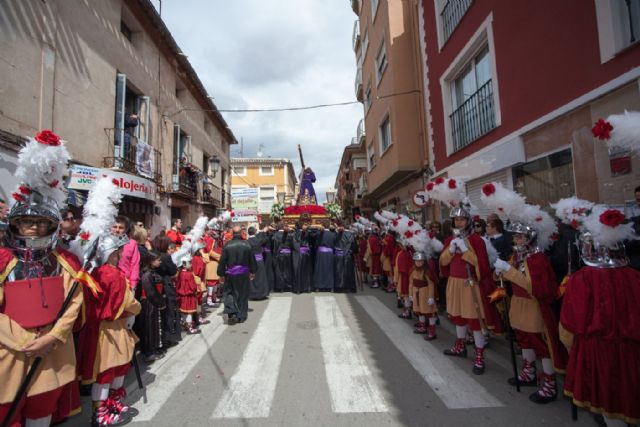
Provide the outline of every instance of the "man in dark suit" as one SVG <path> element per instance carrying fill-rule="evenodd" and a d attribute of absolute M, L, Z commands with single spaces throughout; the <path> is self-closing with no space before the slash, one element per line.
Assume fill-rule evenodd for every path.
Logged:
<path fill-rule="evenodd" d="M 501 260 L 508 261 L 512 252 L 512 243 L 511 236 L 505 234 L 503 221 L 498 218 L 493 218 L 487 221 L 486 230 L 486 236 L 487 236 L 498 253 Z"/>

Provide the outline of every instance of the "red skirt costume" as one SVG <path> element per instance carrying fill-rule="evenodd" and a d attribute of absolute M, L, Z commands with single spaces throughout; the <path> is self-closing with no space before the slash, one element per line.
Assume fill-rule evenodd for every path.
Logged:
<path fill-rule="evenodd" d="M 512 282 L 513 296 L 511 300 L 509 316 L 511 324 L 515 331 L 518 344 L 521 348 L 533 349 L 539 358 L 551 358 L 554 368 L 557 372 L 564 373 L 568 356 L 560 341 L 558 331 L 558 321 L 552 310 L 551 305 L 557 297 L 557 279 L 550 263 L 544 253 L 539 252 L 526 257 L 524 274 L 514 267 L 504 274 L 504 278 Z"/>
<path fill-rule="evenodd" d="M 367 264 L 364 258 L 367 250 L 367 241 L 363 238 L 358 238 L 358 243 L 357 266 L 359 272 L 368 272 Z"/>
<path fill-rule="evenodd" d="M 199 289 L 193 272 L 186 270 L 180 270 L 176 278 L 176 290 L 178 306 L 178 310 L 182 313 L 188 314 L 195 313 L 197 310 L 198 295 Z"/>
<path fill-rule="evenodd" d="M 51 254 L 62 268 L 62 276 L 47 277 L 46 289 L 41 289 L 48 303 L 46 308 L 42 304 L 38 279 L 29 279 L 31 292 L 37 292 L 37 297 L 30 296 L 22 297 L 21 282 L 6 282 L 7 278 L 18 262 L 10 249 L 0 248 L 0 376 L 2 383 L 0 390 L 0 420 L 4 419 L 21 382 L 33 359 L 27 358 L 21 350 L 29 342 L 36 338 L 37 334 L 54 336 L 61 342 L 43 361 L 38 373 L 32 382 L 26 396 L 21 402 L 11 426 L 21 426 L 21 418 L 38 419 L 52 414 L 54 422 L 80 412 L 80 398 L 76 380 L 76 364 L 73 341 L 71 334 L 82 307 L 82 292 L 77 291 L 63 317 L 53 325 L 56 315 L 71 287 L 74 279 L 79 279 L 83 282 L 87 282 L 77 258 L 72 254 L 62 249 L 55 251 Z M 91 280 L 87 285 L 98 289 Z"/>
<path fill-rule="evenodd" d="M 205 263 L 200 255 L 197 254 L 192 257 L 192 271 L 195 277 L 197 277 L 198 293 L 198 300 L 201 300 L 206 292 L 206 288 L 205 284 L 206 282 L 205 278 L 206 274 L 205 267 Z"/>
<path fill-rule="evenodd" d="M 382 265 L 383 270 L 386 275 L 393 275 L 394 258 L 395 252 L 395 241 L 392 235 L 387 234 L 383 240 L 382 256 L 383 260 Z"/>
<path fill-rule="evenodd" d="M 395 281 L 398 297 L 404 297 L 409 296 L 409 287 L 410 275 L 414 264 L 411 252 L 405 249 L 402 249 L 397 253 L 394 264 L 395 276 Z"/>
<path fill-rule="evenodd" d="M 576 405 L 587 408 L 596 413 L 602 413 L 611 418 L 617 418 L 631 424 L 640 424 L 640 272 L 629 267 L 609 268 L 597 268 L 586 266 L 571 276 L 564 297 L 561 315 L 561 339 L 569 349 L 569 360 L 564 384 L 565 394 L 571 397 Z"/>
<path fill-rule="evenodd" d="M 500 334 L 503 330 L 501 318 L 495 306 L 489 302 L 489 295 L 494 291 L 496 287 L 489 264 L 488 257 L 484 240 L 476 234 L 470 234 L 465 241 L 468 250 L 464 253 L 450 253 L 449 246 L 453 238 L 449 237 L 446 241 L 440 257 L 441 271 L 444 277 L 448 277 L 446 298 L 448 314 L 453 323 L 458 326 L 468 325 L 472 331 L 479 331 L 481 327 L 472 292 L 475 292 L 480 306 L 480 315 L 484 319 L 487 329 Z M 469 274 L 474 282 L 473 286 L 468 285 Z"/>
<path fill-rule="evenodd" d="M 380 257 L 382 252 L 382 246 L 379 239 L 376 235 L 372 234 L 369 238 L 367 244 L 367 252 L 369 256 L 371 261 L 371 265 L 369 274 L 373 276 L 378 276 L 382 274 L 382 266 Z"/>
<path fill-rule="evenodd" d="M 138 314 L 141 309 L 140 303 L 136 300 L 123 272 L 115 266 L 106 264 L 97 268 L 92 272 L 92 276 L 102 289 L 102 293 L 98 297 L 94 297 L 85 291 L 85 301 L 86 323 L 80 333 L 77 353 L 79 361 L 79 373 L 84 384 L 90 384 L 95 382 L 101 384 L 110 384 L 116 377 L 126 375 L 133 357 L 135 345 L 137 338 L 133 331 L 127 328 L 127 320 L 129 316 Z"/>

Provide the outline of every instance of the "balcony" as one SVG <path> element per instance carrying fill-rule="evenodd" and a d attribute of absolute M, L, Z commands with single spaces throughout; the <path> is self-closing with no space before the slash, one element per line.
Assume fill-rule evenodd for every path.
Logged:
<path fill-rule="evenodd" d="M 196 199 L 198 192 L 198 183 L 202 178 L 202 174 L 200 170 L 190 163 L 185 163 L 181 162 L 179 166 L 179 173 L 172 175 L 171 193 L 180 196 L 191 199 Z"/>
<path fill-rule="evenodd" d="M 202 190 L 202 201 L 205 203 L 213 204 L 219 207 L 223 206 L 222 205 L 222 190 L 217 186 L 208 182 L 203 181 Z"/>
<path fill-rule="evenodd" d="M 353 12 L 357 15 L 359 15 L 361 6 L 361 1 L 359 0 L 351 0 L 351 5 Z"/>
<path fill-rule="evenodd" d="M 447 0 L 441 12 L 440 17 L 442 24 L 442 31 L 443 39 L 442 43 L 446 42 L 454 31 L 470 7 L 473 0 Z"/>
<path fill-rule="evenodd" d="M 162 166 L 162 153 L 145 142 L 139 141 L 137 137 L 129 134 L 129 129 L 123 129 L 105 128 L 108 140 L 108 153 L 113 155 L 103 158 L 103 167 L 118 170 L 143 177 L 151 180 L 159 185 L 162 183 L 161 164 Z"/>
<path fill-rule="evenodd" d="M 363 102 L 363 93 L 362 74 L 362 70 L 359 66 L 355 77 L 355 84 L 354 82 L 356 99 L 361 102 Z"/>
<path fill-rule="evenodd" d="M 357 52 L 361 40 L 360 33 L 359 20 L 355 20 L 353 29 L 352 42 L 353 46 L 353 50 Z"/>
<path fill-rule="evenodd" d="M 359 143 L 360 141 L 364 142 L 365 136 L 365 123 L 364 119 L 361 119 L 359 122 L 357 129 L 357 136 Z"/>
<path fill-rule="evenodd" d="M 453 151 L 457 151 L 484 135 L 496 127 L 494 99 L 492 84 L 492 80 L 489 80 L 453 112 L 450 116 L 450 121 L 452 130 L 453 144 Z"/>

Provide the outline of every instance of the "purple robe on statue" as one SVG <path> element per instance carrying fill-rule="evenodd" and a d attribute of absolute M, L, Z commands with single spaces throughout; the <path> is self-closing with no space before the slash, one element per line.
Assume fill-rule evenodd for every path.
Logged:
<path fill-rule="evenodd" d="M 315 174 L 310 169 L 306 169 L 303 173 L 301 181 L 299 200 L 298 203 L 301 204 L 317 204 L 317 200 L 313 184 L 316 180 Z"/>

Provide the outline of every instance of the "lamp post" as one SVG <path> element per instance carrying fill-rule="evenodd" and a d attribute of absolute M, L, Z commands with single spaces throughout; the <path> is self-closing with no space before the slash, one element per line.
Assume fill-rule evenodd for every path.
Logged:
<path fill-rule="evenodd" d="M 209 159 L 209 170 L 212 174 L 213 177 L 215 177 L 220 167 L 220 159 L 215 155 L 210 158 Z"/>
<path fill-rule="evenodd" d="M 336 195 L 335 191 L 331 190 L 326 192 L 326 199 L 328 204 L 333 203 L 334 203 L 335 199 L 335 195 Z"/>

